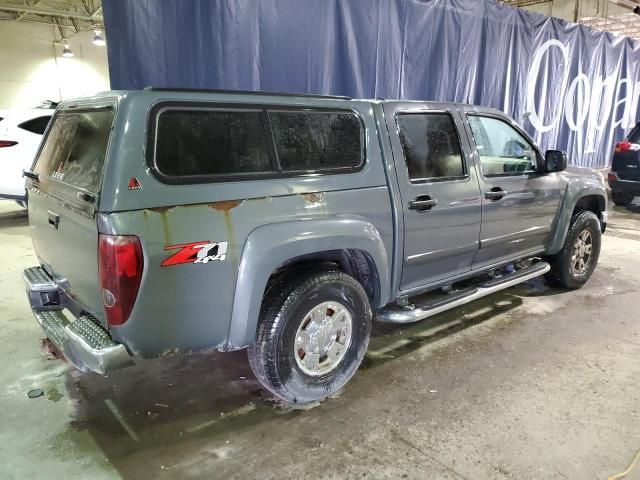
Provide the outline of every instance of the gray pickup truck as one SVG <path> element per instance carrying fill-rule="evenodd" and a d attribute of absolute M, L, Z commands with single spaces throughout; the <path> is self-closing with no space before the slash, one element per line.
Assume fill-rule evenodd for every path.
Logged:
<path fill-rule="evenodd" d="M 596 266 L 607 218 L 607 199 L 602 175 L 591 170 L 568 167 L 565 153 L 551 149 L 543 155 L 519 126 L 499 111 L 470 105 L 241 92 L 188 91 L 149 88 L 143 91 L 115 91 L 59 104 L 31 171 L 26 171 L 30 228 L 39 265 L 23 271 L 31 307 L 46 336 L 75 367 L 103 374 L 146 358 L 213 349 L 229 351 L 247 348 L 250 365 L 263 386 L 285 402 L 304 404 L 323 399 L 343 387 L 360 366 L 368 344 L 372 320 L 401 323 L 414 322 L 543 274 L 555 285 L 577 289 L 587 281 Z"/>

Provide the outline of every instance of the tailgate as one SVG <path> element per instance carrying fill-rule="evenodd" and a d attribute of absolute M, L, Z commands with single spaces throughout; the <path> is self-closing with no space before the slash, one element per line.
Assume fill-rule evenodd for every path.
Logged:
<path fill-rule="evenodd" d="M 102 180 L 102 174 L 114 117 L 114 108 L 110 107 L 84 109 L 60 110 L 54 116 L 32 171 L 38 177 L 28 181 L 28 198 L 29 220 L 35 252 L 43 267 L 54 279 L 81 307 L 96 316 L 105 325 L 98 271 L 98 233 L 95 213 Z"/>
<path fill-rule="evenodd" d="M 615 152 L 614 155 L 612 165 L 612 171 L 615 171 L 620 179 L 627 180 L 640 181 L 640 150 L 630 150 L 622 152 Z"/>

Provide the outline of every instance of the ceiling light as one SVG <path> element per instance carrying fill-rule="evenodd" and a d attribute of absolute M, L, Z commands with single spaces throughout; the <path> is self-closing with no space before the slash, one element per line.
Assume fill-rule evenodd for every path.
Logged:
<path fill-rule="evenodd" d="M 93 38 L 92 43 L 97 46 L 105 46 L 106 43 L 105 40 L 101 34 L 101 30 L 96 29 L 94 32 L 95 34 Z"/>
<path fill-rule="evenodd" d="M 68 43 L 64 43 L 64 47 L 62 52 L 62 56 L 65 57 L 69 58 L 75 56 L 70 48 Z"/>

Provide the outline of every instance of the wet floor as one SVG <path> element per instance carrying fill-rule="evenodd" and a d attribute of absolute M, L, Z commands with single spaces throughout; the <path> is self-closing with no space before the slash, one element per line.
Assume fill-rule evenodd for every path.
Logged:
<path fill-rule="evenodd" d="M 60 361 L 47 360 L 38 347 L 41 334 L 27 306 L 20 275 L 22 269 L 35 263 L 25 215 L 9 202 L 0 202 L 0 245 L 4 254 L 0 276 L 0 338 L 5 351 L 0 375 L 0 478 L 274 478 L 599 479 L 624 470 L 640 446 L 640 312 L 640 285 L 636 279 L 640 263 L 640 206 L 612 211 L 610 232 L 605 236 L 600 266 L 587 286 L 576 293 L 548 289 L 542 281 L 533 281 L 439 316 L 409 326 L 376 325 L 369 352 L 358 374 L 339 395 L 305 411 L 284 408 L 264 394 L 250 371 L 244 352 L 200 354 L 149 361 L 105 377 L 75 372 Z M 43 396 L 29 400 L 28 390 L 42 388 Z"/>

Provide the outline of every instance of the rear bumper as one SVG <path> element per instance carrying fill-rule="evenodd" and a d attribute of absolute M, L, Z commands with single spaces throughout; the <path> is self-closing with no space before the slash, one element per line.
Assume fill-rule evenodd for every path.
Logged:
<path fill-rule="evenodd" d="M 68 361 L 81 371 L 92 371 L 96 373 L 103 374 L 123 368 L 134 364 L 133 360 L 124 346 L 113 341 L 108 333 L 95 318 L 86 312 L 78 312 L 71 317 L 65 314 L 63 309 L 69 307 L 72 303 L 63 289 L 56 284 L 41 267 L 32 267 L 23 271 L 23 278 L 27 287 L 27 292 L 33 313 L 47 337 L 60 351 Z"/>
<path fill-rule="evenodd" d="M 640 197 L 640 181 L 627 180 L 621 179 L 616 180 L 608 180 L 610 188 L 614 192 L 627 193 L 636 195 Z"/>

